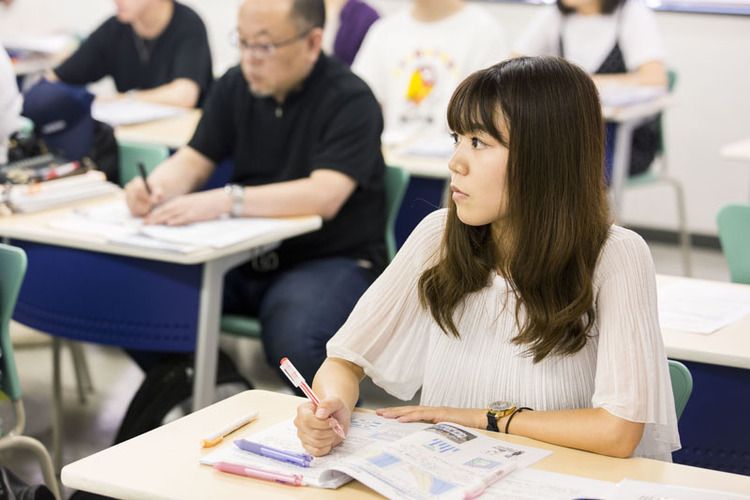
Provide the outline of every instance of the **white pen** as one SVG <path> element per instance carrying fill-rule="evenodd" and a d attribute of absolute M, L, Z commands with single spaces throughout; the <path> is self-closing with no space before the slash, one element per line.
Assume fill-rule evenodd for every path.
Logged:
<path fill-rule="evenodd" d="M 224 437 L 243 426 L 255 420 L 258 416 L 258 411 L 251 411 L 251 412 L 233 422 L 229 425 L 205 438 L 201 441 L 202 447 L 206 448 L 215 446 L 221 442 Z"/>
<path fill-rule="evenodd" d="M 487 488 L 512 472 L 517 469 L 517 462 L 512 461 L 492 473 L 488 476 L 482 479 L 473 485 L 467 488 L 464 496 L 464 500 L 469 500 L 477 498 L 483 494 Z"/>

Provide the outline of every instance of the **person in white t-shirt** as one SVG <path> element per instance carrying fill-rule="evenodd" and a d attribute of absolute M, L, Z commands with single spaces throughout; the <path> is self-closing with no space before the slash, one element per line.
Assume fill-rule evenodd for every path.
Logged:
<path fill-rule="evenodd" d="M 313 380 L 321 404 L 300 404 L 295 421 L 302 446 L 316 456 L 324 455 L 341 442 L 328 420 L 332 415 L 348 432 L 352 410 L 359 397 L 359 383 L 365 374 L 392 395 L 407 401 L 421 388 L 421 405 L 380 409 L 377 414 L 402 421 L 453 422 L 471 427 L 520 435 L 555 444 L 618 457 L 641 456 L 671 461 L 671 452 L 680 446 L 674 402 L 658 317 L 654 266 L 647 245 L 636 233 L 611 224 L 601 176 L 603 141 L 601 112 L 595 84 L 580 68 L 556 57 L 514 58 L 473 74 L 459 85 L 448 104 L 448 121 L 455 138 L 455 150 L 450 162 L 452 199 L 447 209 L 436 211 L 422 221 L 378 280 L 365 292 L 346 322 L 326 346 L 328 356 Z"/>
<path fill-rule="evenodd" d="M 407 10 L 382 18 L 372 25 L 353 63 L 352 70 L 368 83 L 382 107 L 385 121 L 383 140 L 385 145 L 404 143 L 418 135 L 431 136 L 447 136 L 445 113 L 450 95 L 461 80 L 474 71 L 499 62 L 508 55 L 503 30 L 487 11 L 476 5 L 467 5 L 463 0 L 414 0 L 413 5 Z"/>
<path fill-rule="evenodd" d="M 534 20 L 514 47 L 514 53 L 527 56 L 548 55 L 558 55 L 580 66 L 592 75 L 598 86 L 613 85 L 640 85 L 667 87 L 664 45 L 653 12 L 639 0 L 557 0 L 556 6 L 546 7 Z M 646 170 L 654 159 L 659 145 L 660 127 L 659 121 L 656 117 L 634 130 L 629 171 L 630 175 L 638 174 Z M 614 126 L 610 126 L 607 142 L 614 143 Z M 608 150 L 608 165 L 612 162 Z"/>
<path fill-rule="evenodd" d="M 17 130 L 19 124 L 18 119 L 22 106 L 22 99 L 16 81 L 16 77 L 9 57 L 3 47 L 0 45 L 0 164 L 6 163 L 7 158 L 8 139 L 11 133 Z"/>

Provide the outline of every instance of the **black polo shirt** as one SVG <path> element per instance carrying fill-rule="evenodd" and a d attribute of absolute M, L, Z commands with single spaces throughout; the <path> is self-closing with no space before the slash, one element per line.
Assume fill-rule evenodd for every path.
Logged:
<path fill-rule="evenodd" d="M 277 251 L 281 269 L 309 259 L 333 256 L 344 256 L 371 261 L 378 272 L 384 267 L 386 259 L 384 239 L 385 214 L 384 169 L 380 138 L 383 126 L 381 110 L 369 87 L 340 62 L 321 54 L 313 69 L 299 89 L 289 94 L 282 106 L 271 97 L 257 97 L 252 94 L 239 66 L 233 67 L 215 83 L 204 107 L 203 116 L 189 145 L 216 163 L 230 157 L 234 160 L 233 182 L 249 186 L 261 185 L 309 177 L 315 169 L 331 169 L 347 175 L 356 182 L 356 188 L 334 219 L 324 222 L 321 230 L 285 241 Z"/>
<path fill-rule="evenodd" d="M 74 84 L 85 84 L 96 81 L 106 76 L 112 76 L 118 92 L 150 89 L 169 83 L 178 78 L 187 78 L 199 85 L 201 92 L 201 102 L 212 82 L 212 64 L 206 29 L 200 17 L 187 6 L 174 2 L 173 15 L 167 26 L 157 38 L 147 40 L 140 38 L 129 24 L 121 23 L 115 16 L 108 19 L 83 42 L 76 52 L 54 70 L 62 82 Z"/>

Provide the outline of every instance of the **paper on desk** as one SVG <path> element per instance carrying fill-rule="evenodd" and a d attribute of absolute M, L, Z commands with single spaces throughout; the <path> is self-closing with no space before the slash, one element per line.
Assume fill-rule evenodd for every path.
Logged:
<path fill-rule="evenodd" d="M 454 148 L 453 141 L 448 133 L 441 135 L 434 135 L 417 138 L 402 150 L 402 154 L 410 156 L 415 156 L 435 158 L 448 158 L 453 154 Z"/>
<path fill-rule="evenodd" d="M 106 100 L 96 99 L 92 107 L 92 117 L 97 120 L 108 124 L 114 127 L 122 125 L 127 125 L 148 122 L 177 116 L 186 112 L 184 108 L 169 106 L 147 102 L 134 99 L 122 99 Z"/>
<path fill-rule="evenodd" d="M 599 90 L 602 106 L 607 107 L 621 107 L 651 101 L 667 94 L 667 89 L 661 86 L 640 86 L 613 84 L 600 85 Z"/>
<path fill-rule="evenodd" d="M 350 481 L 352 478 L 340 472 L 330 470 L 331 467 L 360 450 L 374 443 L 383 443 L 395 441 L 427 427 L 427 424 L 417 423 L 404 424 L 368 413 L 355 413 L 352 418 L 352 423 L 346 440 L 329 454 L 323 457 L 316 457 L 309 468 L 304 468 L 271 459 L 240 450 L 232 443 L 223 444 L 219 449 L 201 458 L 201 464 L 211 465 L 221 461 L 264 468 L 291 474 L 302 474 L 305 485 L 327 488 L 337 488 Z M 291 419 L 254 434 L 243 436 L 256 442 L 282 449 L 301 453 L 305 452 L 297 436 L 297 431 Z"/>
<path fill-rule="evenodd" d="M 736 321 L 750 313 L 750 291 L 737 287 L 729 287 L 723 284 L 719 285 L 704 282 L 700 283 L 683 282 L 670 285 L 660 290 L 658 296 L 660 323 L 662 328 L 666 329 L 705 334 L 710 334 Z"/>
<path fill-rule="evenodd" d="M 48 35 L 16 35 L 0 38 L 0 44 L 10 51 L 23 51 L 36 52 L 53 55 L 62 52 L 72 42 L 72 36 L 65 34 L 52 34 Z"/>
<path fill-rule="evenodd" d="M 703 500 L 707 499 L 716 500 L 749 500 L 750 496 L 731 493 L 714 490 L 700 489 L 625 479 L 618 483 L 611 500 Z"/>
<path fill-rule="evenodd" d="M 207 221 L 181 226 L 143 225 L 142 220 L 131 215 L 124 202 L 119 201 L 81 209 L 69 216 L 52 222 L 50 226 L 75 232 L 99 235 L 112 242 L 132 246 L 188 253 L 204 248 L 223 248 L 243 241 L 250 240 L 295 224 L 295 222 L 283 219 L 243 218 Z"/>
<path fill-rule="evenodd" d="M 616 487 L 616 483 L 527 468 L 517 471 L 486 489 L 485 498 L 501 498 L 505 500 L 568 500 L 577 498 L 600 499 L 611 498 Z"/>

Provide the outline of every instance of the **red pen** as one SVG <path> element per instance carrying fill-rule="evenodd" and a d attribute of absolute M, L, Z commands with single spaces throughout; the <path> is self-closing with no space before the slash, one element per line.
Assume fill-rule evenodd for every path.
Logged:
<path fill-rule="evenodd" d="M 288 358 L 284 357 L 280 363 L 280 368 L 295 387 L 298 387 L 316 407 L 320 405 L 320 400 L 307 383 Z M 346 436 L 338 421 L 334 418 L 330 416 L 329 420 L 334 431 L 338 435 L 344 440 Z"/>
<path fill-rule="evenodd" d="M 297 474 L 287 474 L 275 472 L 258 468 L 225 462 L 218 462 L 213 465 L 214 468 L 222 472 L 228 473 L 290 485 L 299 486 L 303 485 L 303 479 L 301 475 Z"/>

